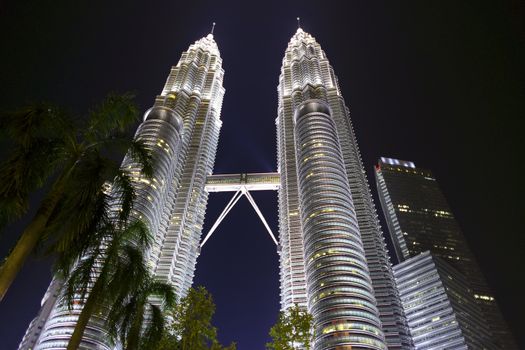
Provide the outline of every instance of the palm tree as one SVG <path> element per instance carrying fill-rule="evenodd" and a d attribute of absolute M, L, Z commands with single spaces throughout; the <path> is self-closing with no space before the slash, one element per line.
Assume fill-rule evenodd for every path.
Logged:
<path fill-rule="evenodd" d="M 114 309 L 115 315 L 111 319 L 130 318 L 132 314 L 126 314 L 119 304 L 127 300 L 129 305 L 132 299 L 136 299 L 135 306 L 142 302 L 145 284 L 145 276 L 150 276 L 143 252 L 150 248 L 152 238 L 145 224 L 141 221 L 135 221 L 127 225 L 109 224 L 98 229 L 102 242 L 87 250 L 69 274 L 64 285 L 62 302 L 72 308 L 75 302 L 80 301 L 83 306 L 67 348 L 69 350 L 76 350 L 81 342 L 85 329 L 92 315 L 96 314 L 106 309 Z M 136 323 L 142 324 L 142 319 L 134 317 L 129 333 L 134 335 Z M 169 291 L 164 290 L 168 303 L 173 299 Z"/>
<path fill-rule="evenodd" d="M 176 295 L 173 288 L 170 284 L 155 280 L 152 276 L 148 273 L 139 284 L 138 289 L 128 295 L 124 295 L 113 303 L 113 305 L 108 315 L 107 323 L 109 327 L 109 333 L 114 338 L 119 338 L 125 349 L 129 350 L 148 349 L 152 349 L 156 347 L 161 340 L 164 333 L 166 322 L 163 310 L 158 306 L 159 302 L 165 308 L 170 308 L 174 307 Z M 149 316 L 145 325 L 145 317 Z M 151 303 L 152 298 L 156 303 Z"/>
<path fill-rule="evenodd" d="M 0 116 L 1 142 L 9 149 L 7 157 L 0 165 L 0 228 L 6 223 L 19 218 L 28 212 L 30 194 L 45 185 L 50 186 L 32 220 L 21 234 L 18 241 L 0 267 L 0 302 L 28 257 L 39 243 L 46 242 L 50 251 L 58 255 L 58 263 L 64 271 L 69 269 L 86 248 L 93 245 L 95 229 L 102 222 L 109 222 L 109 203 L 117 203 L 121 206 L 120 219 L 125 220 L 130 213 L 134 195 L 131 180 L 126 171 L 120 168 L 117 154 L 127 152 L 128 156 L 140 166 L 145 176 L 151 176 L 152 170 L 151 157 L 140 140 L 131 140 L 127 129 L 137 121 L 138 113 L 130 94 L 119 95 L 110 94 L 105 101 L 89 112 L 86 123 L 80 123 L 69 114 L 51 105 L 36 105 Z M 103 184 L 109 181 L 113 182 L 112 192 L 104 191 Z"/>

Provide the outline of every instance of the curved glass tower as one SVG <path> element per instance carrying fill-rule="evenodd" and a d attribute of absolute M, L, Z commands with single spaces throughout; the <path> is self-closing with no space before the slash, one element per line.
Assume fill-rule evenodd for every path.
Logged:
<path fill-rule="evenodd" d="M 279 202 L 281 307 L 284 311 L 295 304 L 308 308 L 314 317 L 315 337 L 315 349 L 394 349 L 412 349 L 411 340 L 396 288 L 388 255 L 367 181 L 349 115 L 334 72 L 324 52 L 313 37 L 299 28 L 290 40 L 283 59 L 278 89 L 279 101 L 277 123 L 278 165 L 281 178 Z"/>
<path fill-rule="evenodd" d="M 153 107 L 147 111 L 134 137 L 143 140 L 152 153 L 156 164 L 152 178 L 148 179 L 142 176 L 138 167 L 125 157 L 121 167 L 129 171 L 134 181 L 137 195 L 131 216 L 146 221 L 154 238 L 154 244 L 148 254 L 149 266 L 158 279 L 171 282 L 174 286 L 179 297 L 184 295 L 192 284 L 208 193 L 204 189 L 206 177 L 212 172 L 221 124 L 220 115 L 224 91 L 222 62 L 214 36 L 210 34 L 191 45 L 183 54 L 177 65 L 172 68 L 162 92 L 156 99 Z M 71 311 L 57 303 L 60 287 L 59 282 L 54 279 L 42 303 L 42 308 L 31 324 L 19 348 L 24 349 L 65 349 L 82 308 L 82 302 L 76 303 Z M 102 318 L 92 317 L 85 332 L 80 349 L 111 349 Z"/>

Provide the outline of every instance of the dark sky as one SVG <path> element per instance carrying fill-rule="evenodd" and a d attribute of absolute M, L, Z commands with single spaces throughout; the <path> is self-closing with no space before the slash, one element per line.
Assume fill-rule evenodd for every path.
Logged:
<path fill-rule="evenodd" d="M 142 111 L 148 108 L 162 88 L 170 68 L 191 43 L 208 33 L 213 21 L 217 22 L 215 34 L 224 62 L 226 91 L 222 115 L 223 124 L 215 169 L 216 173 L 276 171 L 275 120 L 277 113 L 277 86 L 283 52 L 296 27 L 295 17 L 301 16 L 303 28 L 317 38 L 333 65 L 351 113 L 369 179 L 373 181 L 372 166 L 380 155 L 409 160 L 434 172 L 520 344 L 525 346 L 522 329 L 524 275 L 523 242 L 525 210 L 523 175 L 525 88 L 524 12 L 518 1 L 276 1 L 184 1 L 142 1 L 33 0 L 0 2 L 0 108 L 5 109 L 40 100 L 52 101 L 76 111 L 83 111 L 110 91 L 135 91 Z M 214 296 L 217 307 L 215 320 L 222 342 L 238 341 L 238 350 L 262 349 L 279 310 L 278 256 L 270 239 L 246 199 L 242 199 L 207 243 L 197 263 L 196 284 L 206 286 Z M 50 261 L 39 259 L 29 262 L 0 306 L 0 349 L 15 349 L 37 310 L 50 278 Z M 270 192 L 253 194 L 273 229 L 277 231 L 276 193 Z M 204 230 L 208 230 L 232 194 L 211 194 Z M 18 233 L 14 226 L 0 236 L 0 257 L 6 253 Z"/>

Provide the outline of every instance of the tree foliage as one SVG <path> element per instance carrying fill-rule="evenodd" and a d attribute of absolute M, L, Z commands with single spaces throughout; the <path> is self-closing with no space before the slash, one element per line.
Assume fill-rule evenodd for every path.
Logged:
<path fill-rule="evenodd" d="M 0 164 L 0 228 L 7 223 L 20 218 L 28 212 L 30 195 L 43 186 L 47 189 L 33 218 L 20 236 L 18 241 L 0 267 L 0 301 L 27 258 L 38 245 L 46 247 L 45 251 L 56 256 L 59 269 L 67 271 L 83 252 L 98 239 L 92 235 L 109 222 L 109 204 L 117 202 L 120 206 L 120 220 L 125 220 L 129 214 L 135 194 L 128 174 L 120 166 L 120 155 L 126 154 L 138 164 L 145 176 L 150 176 L 153 168 L 151 158 L 141 140 L 131 139 L 128 129 L 138 121 L 138 111 L 133 102 L 131 94 L 110 94 L 103 102 L 92 109 L 85 118 L 80 118 L 54 106 L 43 104 L 29 106 L 13 112 L 0 115 L 0 142 L 6 151 Z M 113 189 L 109 195 L 102 188 L 107 181 L 113 183 Z"/>
<path fill-rule="evenodd" d="M 0 140 L 4 152 L 0 166 L 0 228 L 7 223 L 17 219 L 26 213 L 29 208 L 29 195 L 34 191 L 42 187 L 60 164 L 63 159 L 62 151 L 73 128 L 69 119 L 61 109 L 48 104 L 35 104 L 35 105 L 23 107 L 15 111 L 0 114 Z"/>
<path fill-rule="evenodd" d="M 149 271 L 144 254 L 151 246 L 152 238 L 145 224 L 140 221 L 135 221 L 127 225 L 110 224 L 105 227 L 100 227 L 98 235 L 103 239 L 89 249 L 67 275 L 63 289 L 62 302 L 72 309 L 75 303 L 80 302 L 83 306 L 68 346 L 68 350 L 76 350 L 80 344 L 86 327 L 91 317 L 107 310 L 111 310 L 104 318 L 115 323 L 111 329 L 115 336 L 120 325 L 126 329 L 121 331 L 125 340 L 130 333 L 137 337 L 140 327 L 137 323 L 142 324 L 143 311 L 147 296 L 144 289 L 151 286 Z M 167 290 L 168 298 L 172 304 L 173 293 Z"/>
<path fill-rule="evenodd" d="M 272 342 L 266 344 L 266 348 L 269 350 L 281 350 L 310 349 L 310 345 L 312 336 L 313 318 L 308 312 L 296 305 L 286 310 L 279 313 L 277 323 L 271 328 L 270 333 L 272 340 Z"/>
<path fill-rule="evenodd" d="M 170 315 L 173 320 L 168 332 L 163 339 L 157 350 L 236 350 L 235 342 L 226 347 L 222 346 L 217 339 L 217 330 L 212 324 L 212 318 L 215 311 L 215 306 L 211 295 L 203 286 L 196 289 L 191 288 L 188 293 L 172 310 Z"/>
<path fill-rule="evenodd" d="M 153 349 L 158 346 L 165 332 L 167 322 L 164 310 L 169 309 L 175 306 L 176 296 L 173 288 L 170 284 L 155 280 L 149 272 L 139 277 L 140 280 L 135 282 L 139 286 L 130 293 L 122 293 L 120 297 L 113 302 L 106 322 L 109 328 L 109 332 L 112 338 L 121 340 L 120 342 L 126 350 L 137 350 L 141 349 L 146 350 Z M 150 302 L 153 299 L 155 303 Z"/>

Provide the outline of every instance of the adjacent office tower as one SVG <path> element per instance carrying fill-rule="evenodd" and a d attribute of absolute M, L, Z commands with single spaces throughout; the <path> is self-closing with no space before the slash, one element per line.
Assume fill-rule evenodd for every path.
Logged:
<path fill-rule="evenodd" d="M 429 251 L 434 255 L 442 259 L 461 272 L 466 276 L 471 287 L 476 301 L 479 306 L 496 342 L 504 349 L 517 349 L 512 336 L 502 316 L 498 306 L 454 217 L 431 171 L 415 167 L 414 163 L 390 158 L 381 158 L 375 169 L 376 180 L 379 196 L 398 260 L 401 262 L 422 252 Z"/>
<path fill-rule="evenodd" d="M 394 266 L 394 273 L 405 312 L 416 349 L 437 349 L 460 350 L 474 349 L 478 350 L 487 349 L 495 349 L 492 337 L 476 303 L 469 285 L 464 275 L 439 258 L 432 255 L 427 251 Z"/>
<path fill-rule="evenodd" d="M 121 166 L 130 172 L 135 183 L 137 195 L 132 216 L 146 221 L 155 238 L 153 247 L 148 253 L 149 266 L 157 278 L 173 284 L 179 296 L 183 296 L 191 285 L 197 257 L 199 253 L 199 244 L 207 198 L 207 193 L 204 189 L 206 178 L 212 171 L 221 124 L 220 113 L 224 94 L 222 61 L 212 34 L 193 43 L 183 55 L 177 65 L 172 68 L 162 92 L 156 99 L 153 107 L 145 113 L 144 120 L 139 127 L 135 137 L 144 141 L 151 151 L 156 163 L 153 177 L 149 179 L 142 177 L 138 168 L 126 157 Z M 21 344 L 19 349 L 62 349 L 66 347 L 82 306 L 77 304 L 71 311 L 57 303 L 57 280 L 53 281 L 47 293 L 38 316 L 31 324 Z M 81 347 L 85 349 L 110 349 L 103 322 L 100 318 L 93 317 L 86 330 Z"/>
<path fill-rule="evenodd" d="M 341 94 L 335 74 L 324 52 L 313 37 L 299 28 L 290 41 L 283 59 L 278 89 L 279 103 L 277 120 L 278 168 L 281 178 L 279 199 L 281 307 L 286 309 L 296 304 L 308 308 L 314 317 L 315 349 L 387 349 L 410 349 L 411 343 L 402 309 L 395 286 L 390 263 L 365 174 L 346 105 Z"/>

